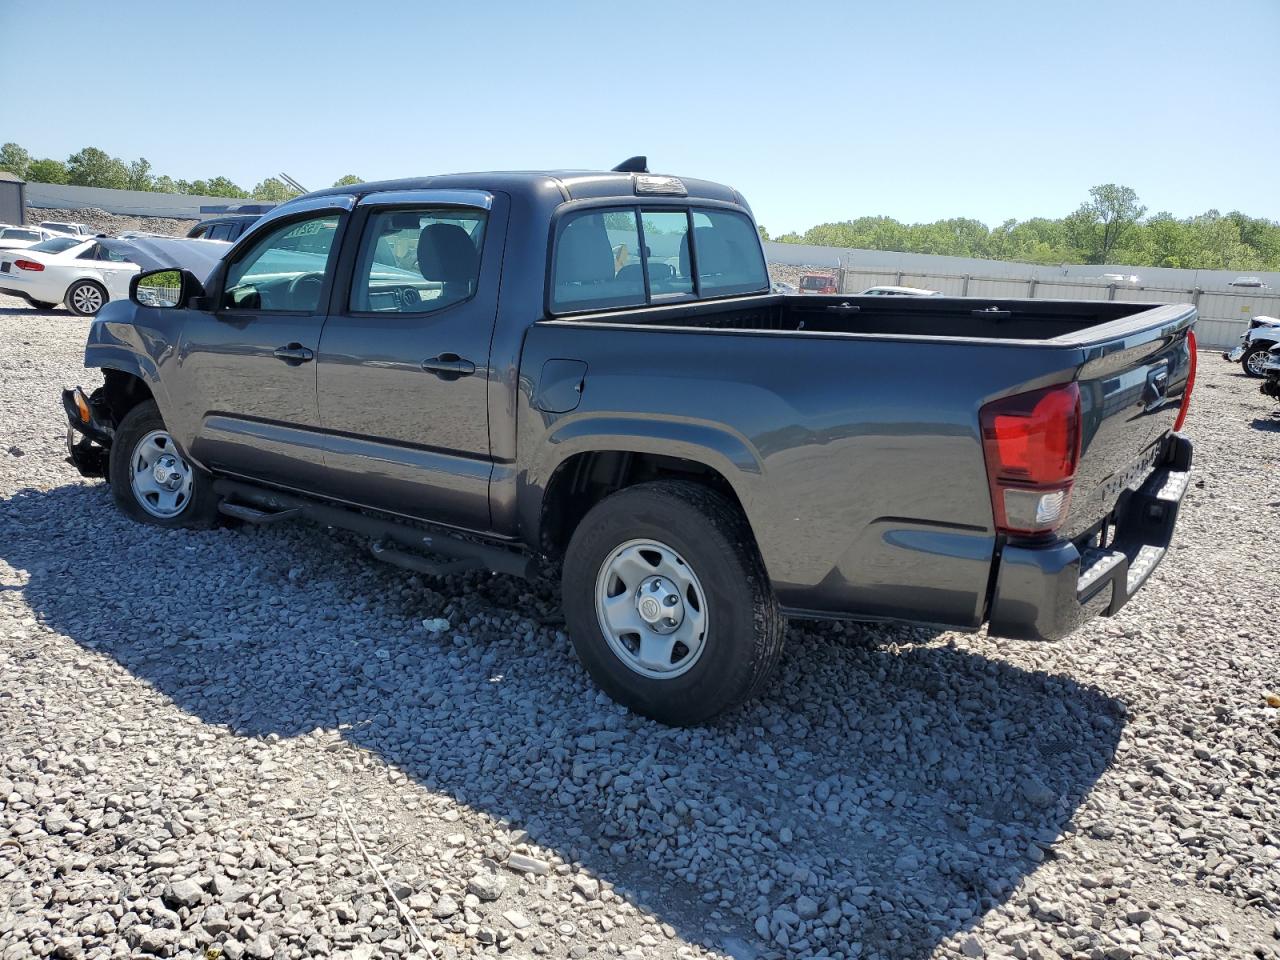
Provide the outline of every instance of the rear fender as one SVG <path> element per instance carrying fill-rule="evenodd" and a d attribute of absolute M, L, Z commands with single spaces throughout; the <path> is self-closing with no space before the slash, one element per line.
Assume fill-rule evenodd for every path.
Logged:
<path fill-rule="evenodd" d="M 622 452 L 676 457 L 704 465 L 720 474 L 732 488 L 750 519 L 759 508 L 763 491 L 761 463 L 755 453 L 741 437 L 719 427 L 694 422 L 611 415 L 566 418 L 551 431 L 540 445 L 543 455 L 524 475 L 519 485 L 517 510 L 522 537 L 529 543 L 539 543 L 543 496 L 556 470 L 571 457 L 581 453 Z"/>

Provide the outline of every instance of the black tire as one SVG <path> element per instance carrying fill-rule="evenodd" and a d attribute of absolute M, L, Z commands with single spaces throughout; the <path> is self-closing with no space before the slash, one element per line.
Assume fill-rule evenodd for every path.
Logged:
<path fill-rule="evenodd" d="M 148 400 L 136 406 L 127 413 L 117 428 L 110 451 L 108 476 L 114 499 L 123 513 L 138 522 L 166 528 L 208 529 L 216 525 L 218 518 L 218 497 L 213 490 L 211 476 L 193 464 L 189 464 L 192 476 L 191 493 L 178 513 L 168 517 L 157 516 L 148 511 L 139 500 L 132 483 L 131 461 L 140 442 L 153 432 L 167 429 L 154 401 Z M 177 455 L 182 456 L 175 443 L 173 449 Z"/>
<path fill-rule="evenodd" d="M 773 673 L 781 656 L 785 627 L 751 531 L 739 511 L 723 495 L 697 484 L 678 481 L 656 481 L 627 488 L 604 499 L 590 510 L 577 527 L 568 546 L 562 574 L 563 609 L 576 652 L 593 679 L 614 700 L 665 725 L 699 724 L 759 694 Z M 696 574 L 706 596 L 708 626 L 700 655 L 688 670 L 676 677 L 655 679 L 633 670 L 609 645 L 596 612 L 597 578 L 613 552 L 628 541 L 652 539 L 673 549 Z"/>
<path fill-rule="evenodd" d="M 1257 378 L 1264 376 L 1259 366 L 1258 372 L 1254 372 L 1250 367 L 1251 361 L 1257 363 L 1267 357 L 1270 351 L 1271 343 L 1251 346 L 1241 358 L 1241 366 L 1246 375 Z"/>
<path fill-rule="evenodd" d="M 71 312 L 79 316 L 94 316 L 109 300 L 109 296 L 105 288 L 95 281 L 83 279 L 71 284 L 64 297 L 64 303 Z M 97 306 L 91 306 L 96 302 Z"/>

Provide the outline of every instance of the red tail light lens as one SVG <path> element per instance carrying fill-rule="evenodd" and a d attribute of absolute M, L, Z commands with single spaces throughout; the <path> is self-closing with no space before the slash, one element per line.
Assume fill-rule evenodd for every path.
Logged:
<path fill-rule="evenodd" d="M 1197 351 L 1196 338 L 1193 331 L 1189 331 L 1187 337 L 1190 364 L 1187 382 L 1183 394 L 1180 409 L 1174 427 L 1175 432 L 1181 431 L 1185 422 L 1195 382 L 1198 359 Z"/>
<path fill-rule="evenodd" d="M 1000 532 L 1025 536 L 1053 531 L 1065 521 L 1081 446 L 1081 412 L 1079 387 L 1075 382 L 995 400 L 982 408 L 980 415 L 984 451 L 996 524 Z"/>
<path fill-rule="evenodd" d="M 13 264 L 19 269 L 36 272 L 43 271 L 45 268 L 43 264 L 25 259 L 16 259 Z"/>

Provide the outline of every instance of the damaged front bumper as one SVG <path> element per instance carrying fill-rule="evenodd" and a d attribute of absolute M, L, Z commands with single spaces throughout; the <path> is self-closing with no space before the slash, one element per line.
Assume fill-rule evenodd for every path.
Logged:
<path fill-rule="evenodd" d="M 62 403 L 68 419 L 67 446 L 68 460 L 82 476 L 93 478 L 106 478 L 108 470 L 109 451 L 114 437 L 114 429 L 107 416 L 99 390 L 92 396 L 87 396 L 80 387 L 62 390 Z"/>
<path fill-rule="evenodd" d="M 1223 353 L 1223 359 L 1233 362 L 1238 362 L 1244 355 L 1246 348 L 1244 345 L 1239 345 Z"/>

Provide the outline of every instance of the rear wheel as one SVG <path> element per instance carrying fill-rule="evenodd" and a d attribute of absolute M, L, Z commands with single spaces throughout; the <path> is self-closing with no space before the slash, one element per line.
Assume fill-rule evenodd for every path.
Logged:
<path fill-rule="evenodd" d="M 591 509 L 575 530 L 565 557 L 562 586 L 564 611 L 576 652 L 596 682 L 616 701 L 659 722 L 681 725 L 703 722 L 759 693 L 773 673 L 781 654 L 784 625 L 751 533 L 738 510 L 723 496 L 698 484 L 660 480 L 632 487 L 611 495 Z"/>
<path fill-rule="evenodd" d="M 106 289 L 100 284 L 91 280 L 78 280 L 68 288 L 64 301 L 69 310 L 80 316 L 93 316 L 107 303 L 109 298 Z"/>
<path fill-rule="evenodd" d="M 1269 358 L 1270 345 L 1255 345 L 1249 349 L 1241 359 L 1242 368 L 1248 376 L 1259 377 L 1264 376 L 1263 368 Z"/>
<path fill-rule="evenodd" d="M 109 476 L 114 498 L 122 511 L 139 522 L 170 528 L 208 528 L 216 524 L 218 499 L 212 489 L 211 476 L 187 460 L 167 430 L 154 401 L 146 401 L 128 412 L 117 429 L 110 453 Z"/>

